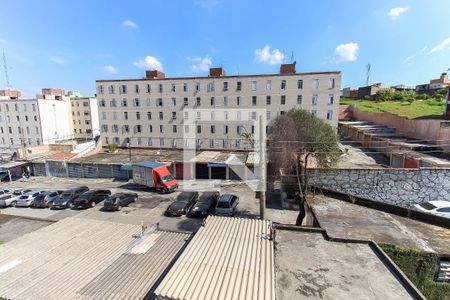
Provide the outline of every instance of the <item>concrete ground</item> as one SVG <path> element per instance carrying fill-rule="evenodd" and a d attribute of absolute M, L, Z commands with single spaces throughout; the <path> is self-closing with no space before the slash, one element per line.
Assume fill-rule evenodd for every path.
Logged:
<path fill-rule="evenodd" d="M 44 190 L 65 189 L 85 185 L 92 189 L 97 188 L 110 189 L 112 193 L 119 192 L 137 192 L 139 197 L 138 201 L 123 209 L 119 212 L 107 212 L 102 209 L 102 202 L 93 208 L 78 210 L 67 209 L 63 210 L 38 209 L 30 208 L 0 208 L 0 214 L 33 218 L 52 221 L 58 221 L 69 217 L 73 217 L 140 225 L 149 225 L 159 223 L 161 229 L 188 232 L 196 231 L 202 223 L 202 219 L 189 218 L 185 216 L 179 217 L 165 217 L 164 213 L 169 204 L 175 199 L 179 192 L 168 194 L 159 194 L 150 190 L 138 188 L 129 182 L 117 181 L 109 179 L 99 179 L 43 177 L 33 177 L 26 182 L 17 181 L 6 185 L 11 189 L 35 188 Z M 206 181 L 188 182 L 180 181 L 180 190 L 190 190 L 203 191 L 218 190 L 221 194 L 228 193 L 239 195 L 240 201 L 235 216 L 240 217 L 259 218 L 259 199 L 255 198 L 255 192 L 242 182 L 230 181 Z M 267 218 L 280 223 L 294 224 L 297 215 L 296 211 L 280 210 L 273 208 L 267 208 Z"/>
<path fill-rule="evenodd" d="M 337 299 L 413 299 L 397 279 L 381 261 L 367 244 L 345 243 L 326 241 L 321 233 L 317 233 L 281 230 L 276 231 L 275 263 L 276 281 L 277 286 L 276 297 L 281 300 L 314 299 L 332 300 Z"/>
<path fill-rule="evenodd" d="M 52 222 L 38 220 L 26 219 L 9 215 L 4 215 L 0 214 L 0 241 L 5 242 L 10 241 L 27 233 L 31 232 L 49 225 Z"/>
<path fill-rule="evenodd" d="M 327 232 L 330 237 L 363 240 L 372 240 L 378 243 L 387 243 L 409 248 L 413 248 L 443 254 L 450 254 L 450 230 L 442 227 L 436 226 L 391 214 L 322 195 L 318 195 L 310 201 L 316 216 L 321 225 Z"/>
<path fill-rule="evenodd" d="M 369 168 L 377 168 L 389 166 L 390 163 L 388 158 L 384 154 L 380 153 L 373 153 L 376 152 L 372 149 L 362 147 L 356 143 L 347 143 L 344 141 L 340 146 L 341 151 L 344 153 L 338 162 L 337 168 L 360 168 L 364 167 Z"/>

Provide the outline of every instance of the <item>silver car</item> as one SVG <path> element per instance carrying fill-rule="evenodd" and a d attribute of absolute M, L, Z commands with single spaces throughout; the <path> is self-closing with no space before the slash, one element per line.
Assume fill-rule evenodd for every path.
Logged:
<path fill-rule="evenodd" d="M 9 194 L 3 195 L 5 196 L 0 197 L 0 207 L 7 207 L 11 206 L 15 207 L 18 200 L 22 195 L 31 191 L 31 189 L 28 189 L 24 190 L 16 190 Z"/>
<path fill-rule="evenodd" d="M 43 193 L 45 191 L 31 191 L 19 197 L 18 201 L 17 199 L 16 207 L 28 207 L 33 206 L 33 202 L 36 196 L 37 196 Z"/>
<path fill-rule="evenodd" d="M 216 215 L 231 216 L 233 216 L 237 206 L 239 202 L 239 197 L 235 195 L 229 194 L 223 194 L 219 199 L 217 203 L 215 211 Z"/>

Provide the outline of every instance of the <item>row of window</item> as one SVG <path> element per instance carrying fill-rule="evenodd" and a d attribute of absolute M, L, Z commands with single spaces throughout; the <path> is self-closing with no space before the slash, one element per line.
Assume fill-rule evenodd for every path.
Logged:
<path fill-rule="evenodd" d="M 74 129 L 74 133 L 77 134 L 83 134 L 83 133 L 82 129 Z M 86 129 L 85 132 L 87 134 L 92 134 L 92 130 L 90 129 Z"/>
<path fill-rule="evenodd" d="M 91 125 L 91 121 L 89 120 L 84 120 L 84 124 L 87 125 Z M 76 120 L 73 120 L 73 124 L 76 125 Z M 78 120 L 78 124 L 81 125 L 81 120 Z"/>
<path fill-rule="evenodd" d="M 10 110 L 10 104 L 6 103 L 7 104 L 4 104 L 3 109 L 1 104 L 0 106 L 0 111 L 1 113 L 2 109 L 7 112 L 9 112 Z M 13 110 L 15 111 L 19 111 L 19 105 L 18 103 L 14 103 L 14 105 L 11 104 L 11 111 Z M 26 103 L 22 103 L 22 111 L 27 112 L 28 110 L 28 104 Z M 31 109 L 34 113 L 36 110 L 36 104 L 31 104 Z"/>
<path fill-rule="evenodd" d="M 26 147 L 28 146 L 32 146 L 33 144 L 31 137 L 25 140 L 26 139 L 21 139 L 15 140 L 14 138 L 10 138 L 9 141 L 9 146 L 12 146 L 17 145 Z M 40 145 L 41 143 L 40 139 L 36 137 L 36 141 L 35 145 Z M 2 144 L 5 145 L 6 140 L 4 139 L 6 138 L 2 137 Z M 17 140 L 17 144 L 16 142 Z"/>
<path fill-rule="evenodd" d="M 24 127 L 17 127 L 17 130 L 18 134 L 26 133 L 27 135 L 31 134 L 31 132 L 30 127 L 26 127 L 24 131 L 23 128 Z M 6 132 L 10 134 L 13 134 L 13 129 L 12 127 L 8 127 L 5 129 L 2 127 L 0 127 L 0 133 L 3 134 Z M 35 127 L 35 134 L 39 134 L 39 127 Z"/>
<path fill-rule="evenodd" d="M 171 92 L 177 92 L 177 84 L 171 82 L 170 85 L 166 86 L 161 83 L 157 84 L 157 92 L 162 93 L 166 88 Z M 215 88 L 216 82 L 210 82 L 206 84 L 206 92 L 213 92 L 217 89 Z M 119 86 L 118 94 L 128 94 L 128 85 L 123 84 Z M 288 80 L 283 79 L 279 82 L 279 86 L 281 90 L 286 90 L 288 86 Z M 230 91 L 230 83 L 226 81 L 222 81 L 221 91 Z M 328 89 L 334 89 L 336 84 L 335 78 L 328 78 Z M 320 79 L 314 79 L 311 81 L 313 89 L 318 89 L 320 85 Z M 252 92 L 258 90 L 258 81 L 251 81 L 250 83 Z M 304 84 L 303 80 L 297 80 L 294 86 L 298 89 L 303 89 Z M 109 85 L 107 88 L 109 94 L 116 94 L 116 87 L 113 85 Z M 145 86 L 145 93 L 151 93 L 153 89 L 152 85 L 148 82 Z M 265 90 L 272 90 L 272 80 L 267 80 L 265 84 Z M 242 82 L 237 80 L 235 87 L 235 91 L 242 91 Z M 201 83 L 197 81 L 194 85 L 194 89 L 197 93 L 201 91 Z M 189 92 L 189 84 L 185 82 L 182 85 L 182 92 Z M 141 86 L 137 84 L 134 84 L 134 93 L 139 94 L 141 90 Z M 98 94 L 104 94 L 105 90 L 103 85 L 98 85 Z"/>
<path fill-rule="evenodd" d="M 6 123 L 10 123 L 11 121 L 11 117 L 12 116 L 8 115 L 6 117 Z M 29 120 L 29 116 L 24 116 L 24 119 L 27 123 Z M 20 122 L 20 116 L 16 115 L 16 121 Z M 34 121 L 37 121 L 37 116 L 35 116 L 37 115 L 33 116 Z M 0 124 L 3 120 L 2 116 L 1 115 L 0 118 Z"/>
<path fill-rule="evenodd" d="M 90 116 L 90 112 L 89 111 L 85 111 L 84 110 L 83 115 L 88 117 Z M 77 110 L 77 116 L 80 116 L 81 115 L 79 110 L 78 112 Z M 72 112 L 72 116 L 75 116 L 75 112 L 73 110 Z"/>
<path fill-rule="evenodd" d="M 81 103 L 72 101 L 71 104 L 72 107 L 77 106 L 75 107 L 79 107 L 81 105 L 79 104 Z M 83 101 L 83 107 L 89 107 L 89 102 L 85 101 Z"/>
<path fill-rule="evenodd" d="M 273 101 L 273 96 L 267 95 L 264 100 L 265 105 L 271 105 Z M 141 100 L 138 98 L 134 98 L 132 101 L 132 105 L 135 107 L 141 107 Z M 311 105 L 317 105 L 318 103 L 319 97 L 316 93 L 311 98 Z M 258 106 L 258 96 L 251 96 L 251 106 Z M 156 98 L 155 105 L 156 103 L 156 107 L 163 107 L 164 103 L 163 98 Z M 334 102 L 334 94 L 329 94 L 327 100 L 327 105 L 332 105 Z M 279 99 L 279 105 L 286 105 L 286 95 L 281 95 Z M 128 99 L 125 98 L 121 100 L 120 105 L 122 107 L 129 107 Z M 223 106 L 227 106 L 230 104 L 229 97 L 225 96 L 222 99 Z M 242 106 L 242 97 L 237 96 L 234 104 L 237 106 Z M 110 107 L 117 107 L 118 104 L 116 99 L 114 97 L 110 102 Z M 297 104 L 303 104 L 303 95 L 298 95 L 296 100 Z M 216 97 L 211 97 L 209 102 L 210 106 L 216 106 Z M 195 102 L 195 106 L 201 106 L 201 97 L 196 97 Z M 183 106 L 189 106 L 189 98 L 185 97 L 183 100 Z M 101 99 L 99 104 L 102 108 L 107 106 L 105 99 Z M 150 107 L 152 104 L 151 98 L 146 98 L 146 106 Z M 171 100 L 172 107 L 177 105 L 177 100 L 174 96 Z"/>

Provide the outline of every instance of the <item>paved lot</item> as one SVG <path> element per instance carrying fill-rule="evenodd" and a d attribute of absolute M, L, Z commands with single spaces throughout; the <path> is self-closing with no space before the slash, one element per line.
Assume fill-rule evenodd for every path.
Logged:
<path fill-rule="evenodd" d="M 325 241 L 321 233 L 316 233 L 282 230 L 278 230 L 276 234 L 275 263 L 277 290 L 277 299 L 283 300 L 312 299 L 412 299 L 398 280 L 382 262 L 367 244 L 345 243 Z"/>
<path fill-rule="evenodd" d="M 315 214 L 321 225 L 327 232 L 330 237 L 363 240 L 372 240 L 379 243 L 389 243 L 408 248 L 414 248 L 437 253 L 446 254 L 450 254 L 450 230 L 442 227 L 432 225 L 369 208 L 329 197 L 323 196 L 316 196 L 312 201 Z"/>
<path fill-rule="evenodd" d="M 45 221 L 26 219 L 9 215 L 0 215 L 0 241 L 6 242 L 12 240 L 25 234 L 47 226 L 52 222 Z"/>

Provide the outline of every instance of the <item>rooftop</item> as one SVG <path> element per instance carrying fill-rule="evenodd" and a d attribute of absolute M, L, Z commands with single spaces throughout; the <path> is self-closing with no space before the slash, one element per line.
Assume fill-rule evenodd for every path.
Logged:
<path fill-rule="evenodd" d="M 273 242 L 269 239 L 270 229 L 269 221 L 251 219 L 210 216 L 206 219 L 204 226 L 200 228 L 184 251 L 158 287 L 155 292 L 156 296 L 167 299 L 275 299 L 274 269 L 273 260 Z"/>

